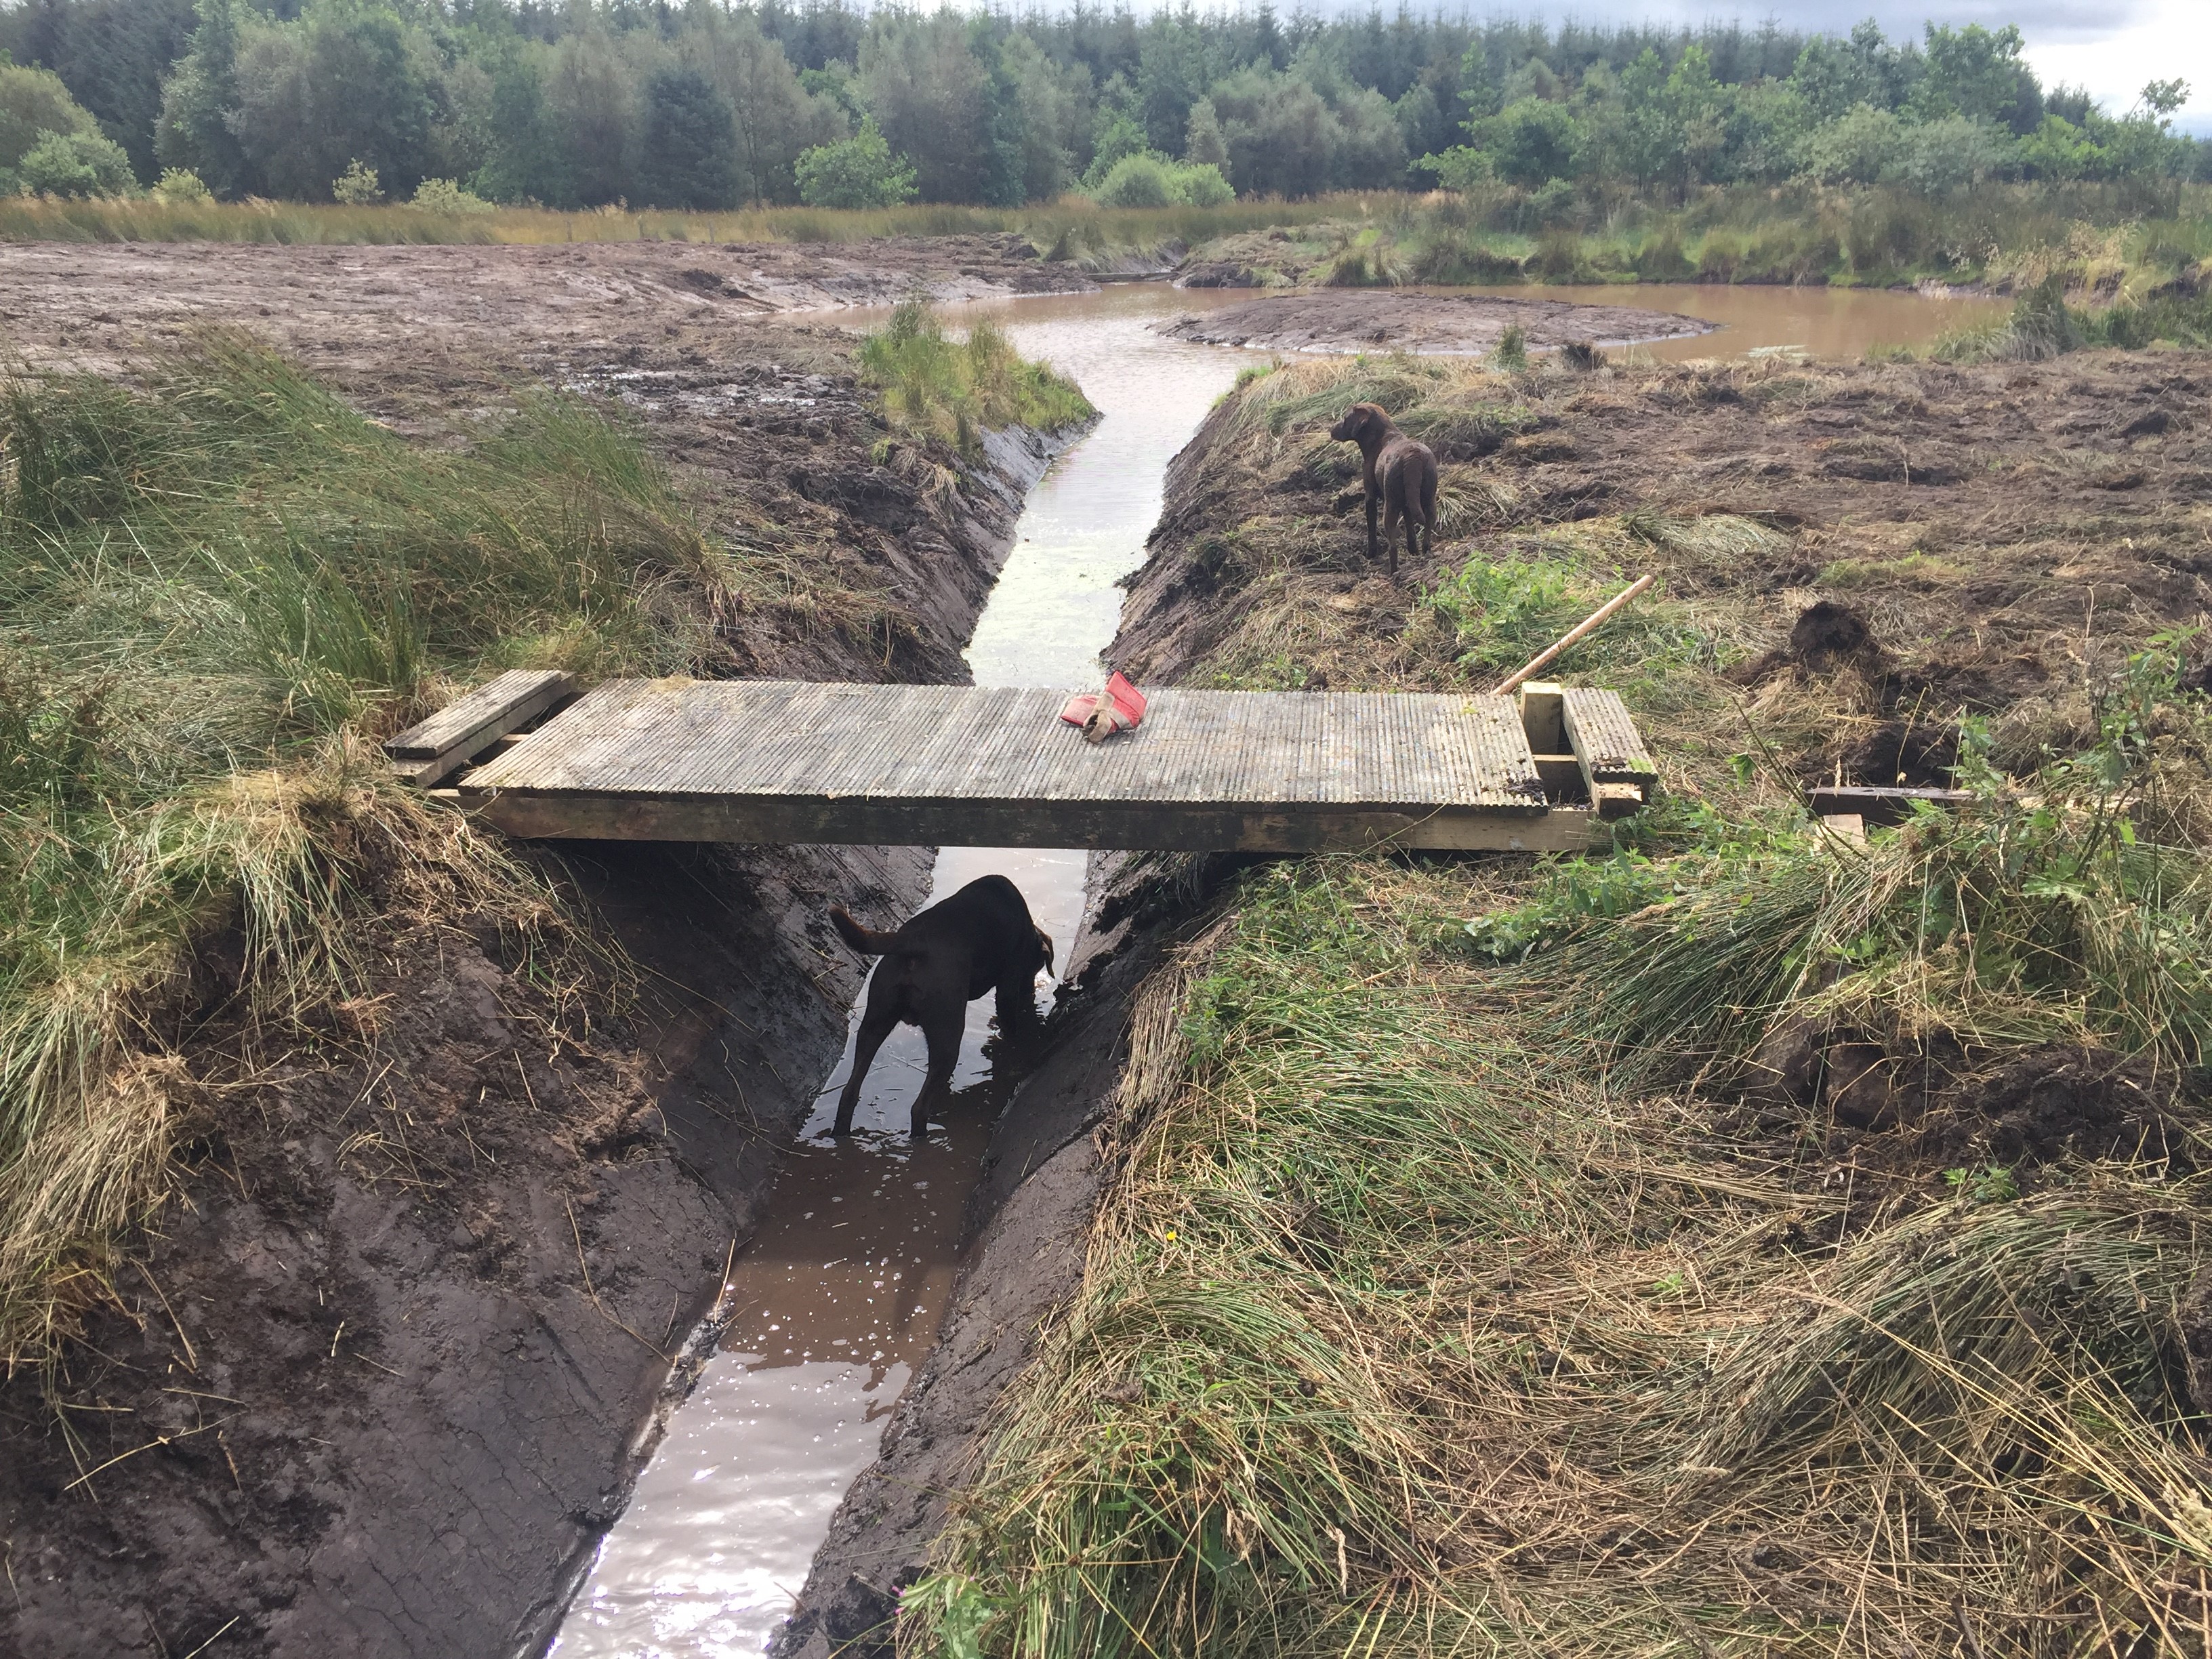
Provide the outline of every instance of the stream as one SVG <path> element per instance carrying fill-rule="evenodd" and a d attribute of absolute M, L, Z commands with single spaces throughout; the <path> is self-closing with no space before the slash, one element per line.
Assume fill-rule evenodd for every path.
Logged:
<path fill-rule="evenodd" d="M 992 1000 L 971 1004 L 951 1110 L 917 1146 L 904 1127 L 927 1063 L 921 1032 L 902 1025 L 884 1045 L 869 1076 L 850 1139 L 834 1142 L 826 1131 L 851 1062 L 851 1036 L 781 1174 L 763 1224 L 733 1265 L 727 1304 L 736 1310 L 720 1350 L 672 1421 L 570 1610 L 552 1651 L 564 1659 L 711 1659 L 758 1655 L 786 1618 L 845 1488 L 874 1458 L 884 1421 L 933 1340 L 957 1271 L 963 1209 L 1011 1084 L 995 1076 L 988 1053 Z M 1151 325 L 1189 312 L 1251 300 L 1249 290 L 1185 290 L 1147 281 L 1086 295 L 1041 296 L 942 308 L 951 325 L 988 314 L 1024 356 L 1046 361 L 1079 382 L 1102 415 L 1096 428 L 1061 456 L 1028 498 L 1006 567 L 980 619 L 966 658 L 979 685 L 1097 687 L 1121 609 L 1118 580 L 1138 568 L 1160 508 L 1166 466 L 1254 353 L 1166 340 Z M 1718 323 L 1721 332 L 1642 348 L 1662 358 L 1711 357 L 1796 346 L 1820 358 L 1856 358 L 1875 344 L 1920 344 L 1966 319 L 1966 306 L 1907 292 L 1655 285 L 1631 288 L 1484 290 L 1680 312 Z M 945 848 L 933 873 L 933 899 L 994 871 L 1014 880 L 1066 964 L 1081 921 L 1087 855 L 1080 851 Z M 865 329 L 879 315 L 854 311 L 839 320 Z"/>

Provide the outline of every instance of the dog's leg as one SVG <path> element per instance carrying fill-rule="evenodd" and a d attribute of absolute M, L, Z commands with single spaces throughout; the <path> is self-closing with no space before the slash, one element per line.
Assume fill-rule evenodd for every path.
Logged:
<path fill-rule="evenodd" d="M 1378 556 L 1380 552 L 1377 523 L 1379 496 L 1377 490 L 1370 487 L 1366 495 L 1365 506 L 1367 539 L 1367 556 L 1370 562 Z"/>
<path fill-rule="evenodd" d="M 909 1133 L 916 1140 L 924 1137 L 932 1115 L 940 1115 L 951 1093 L 951 1079 L 957 1062 L 965 1024 L 965 1006 L 956 1006 L 949 1011 L 935 1010 L 922 1024 L 928 1054 L 926 1081 L 914 1103 Z"/>
<path fill-rule="evenodd" d="M 1389 579 L 1395 583 L 1398 574 L 1398 558 L 1396 541 L 1396 532 L 1401 513 L 1401 503 L 1396 490 L 1386 495 L 1382 527 L 1382 538 L 1388 548 Z M 1411 514 L 1407 515 L 1409 536 Z M 1399 481 L 1394 477 L 1391 482 L 1395 486 Z"/>
<path fill-rule="evenodd" d="M 896 1014 L 887 1010 L 879 1011 L 871 1003 L 856 1035 L 852 1071 L 841 1093 L 832 1133 L 842 1138 L 848 1133 L 866 1077 L 883 1042 L 898 1022 Z"/>

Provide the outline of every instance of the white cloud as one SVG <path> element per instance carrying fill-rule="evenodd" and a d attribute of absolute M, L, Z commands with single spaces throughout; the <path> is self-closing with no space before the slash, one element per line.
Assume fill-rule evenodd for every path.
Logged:
<path fill-rule="evenodd" d="M 2062 30 L 2024 27 L 2029 60 L 2046 86 L 2064 82 L 2085 87 L 2115 114 L 2125 111 L 2149 81 L 2179 76 L 2191 83 L 2191 95 L 2185 112 L 2195 125 L 2212 118 L 2212 8 L 2201 0 L 2152 0 L 2101 29 L 2086 29 L 2075 23 Z"/>

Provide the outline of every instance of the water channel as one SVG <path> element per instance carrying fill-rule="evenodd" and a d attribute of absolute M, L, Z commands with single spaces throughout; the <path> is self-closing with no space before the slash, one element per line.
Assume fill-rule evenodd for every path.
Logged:
<path fill-rule="evenodd" d="M 850 1038 L 778 1181 L 765 1222 L 733 1267 L 728 1304 L 737 1310 L 720 1351 L 674 1419 L 571 1609 L 553 1650 L 562 1659 L 721 1659 L 757 1655 L 786 1618 L 843 1491 L 875 1455 L 885 1419 L 933 1340 L 956 1274 L 963 1209 L 1006 1091 L 985 1053 L 993 1004 L 988 997 L 971 1005 L 951 1113 L 916 1146 L 903 1127 L 927 1063 L 920 1031 L 901 1026 L 877 1057 L 848 1141 L 830 1139 L 827 1126 L 850 1065 Z M 945 308 L 951 325 L 990 314 L 1021 352 L 1073 376 L 1102 413 L 1097 427 L 1060 459 L 1028 499 L 1008 561 L 966 653 L 975 682 L 984 685 L 1095 686 L 1120 616 L 1119 579 L 1138 567 L 1159 511 L 1165 467 L 1254 353 L 1169 341 L 1152 326 L 1176 314 L 1253 299 L 1249 290 L 1182 290 L 1144 282 L 1079 295 L 1042 296 Z M 1490 290 L 1679 312 L 1718 323 L 1721 332 L 1639 348 L 1665 360 L 1796 347 L 1824 359 L 1855 359 L 1874 345 L 1918 344 L 1977 317 L 1984 305 L 1895 292 L 1659 286 Z M 1022 849 L 945 848 L 933 872 L 933 897 L 993 871 L 1013 879 L 1066 960 L 1081 920 L 1085 854 Z M 842 319 L 864 329 L 880 319 L 860 312 Z"/>

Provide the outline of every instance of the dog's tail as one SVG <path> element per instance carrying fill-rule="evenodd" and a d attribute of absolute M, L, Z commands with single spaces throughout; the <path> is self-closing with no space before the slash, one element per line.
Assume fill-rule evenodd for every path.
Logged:
<path fill-rule="evenodd" d="M 881 956 L 890 952 L 896 944 L 896 934 L 870 929 L 857 922 L 842 906 L 831 905 L 829 911 L 830 921 L 842 939 L 854 951 L 865 955 Z"/>

